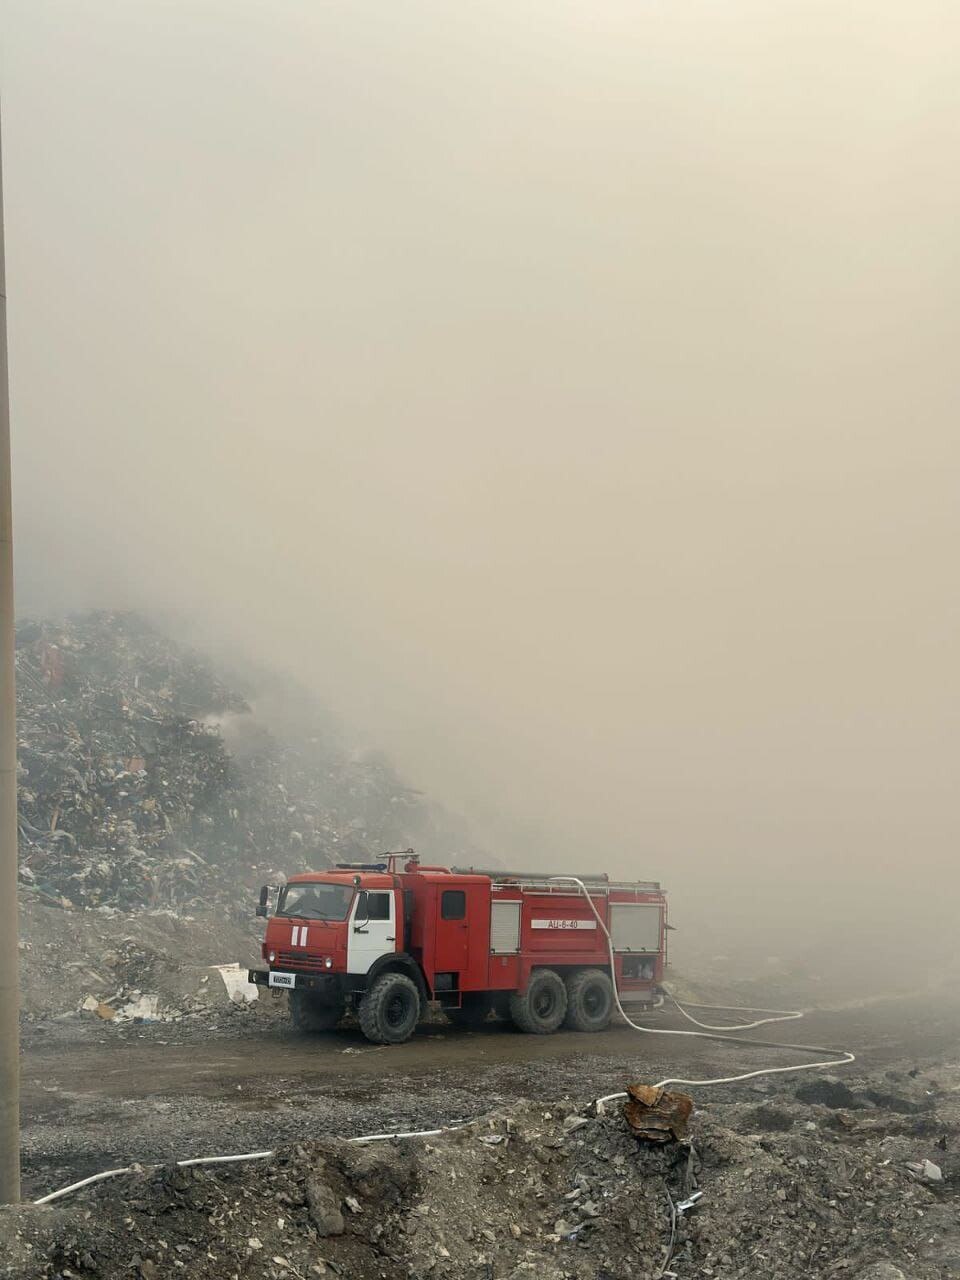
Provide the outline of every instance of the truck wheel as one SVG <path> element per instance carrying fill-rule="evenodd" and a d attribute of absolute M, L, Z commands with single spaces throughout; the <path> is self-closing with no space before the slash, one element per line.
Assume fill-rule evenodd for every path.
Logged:
<path fill-rule="evenodd" d="M 373 1043 L 386 1044 L 399 1044 L 409 1039 L 418 1023 L 420 1015 L 420 996 L 416 985 L 407 975 L 397 972 L 389 972 L 377 978 L 360 1002 L 358 1012 L 359 1023 L 365 1037 Z"/>
<path fill-rule="evenodd" d="M 543 1035 L 555 1032 L 563 1021 L 567 1007 L 567 993 L 563 982 L 557 973 L 549 969 L 537 969 L 532 972 L 526 992 L 522 994 L 513 993 L 510 998 L 510 1015 L 516 1026 L 524 1032 Z"/>
<path fill-rule="evenodd" d="M 465 1029 L 477 1029 L 486 1023 L 491 1009 L 491 1002 L 486 995 L 478 993 L 465 993 L 461 998 L 462 1002 L 460 1008 L 451 1008 L 444 1010 L 448 1019 L 455 1027 Z"/>
<path fill-rule="evenodd" d="M 326 1004 L 306 992 L 291 991 L 289 995 L 289 1004 L 291 1019 L 295 1029 L 304 1033 L 312 1033 L 332 1030 L 343 1015 L 344 1010 L 342 1004 Z"/>
<path fill-rule="evenodd" d="M 598 1032 L 606 1028 L 610 1021 L 614 1004 L 612 983 L 608 975 L 600 969 L 585 969 L 576 971 L 568 978 L 566 986 L 568 1000 L 565 1025 L 574 1030 L 585 1032 Z"/>

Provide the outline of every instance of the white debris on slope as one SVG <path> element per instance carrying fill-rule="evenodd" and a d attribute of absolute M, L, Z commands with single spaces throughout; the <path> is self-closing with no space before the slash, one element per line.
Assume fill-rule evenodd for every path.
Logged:
<path fill-rule="evenodd" d="M 258 988 L 247 980 L 247 970 L 237 962 L 230 964 L 213 966 L 220 975 L 222 979 L 230 1001 L 235 1004 L 249 1004 L 258 999 Z"/>

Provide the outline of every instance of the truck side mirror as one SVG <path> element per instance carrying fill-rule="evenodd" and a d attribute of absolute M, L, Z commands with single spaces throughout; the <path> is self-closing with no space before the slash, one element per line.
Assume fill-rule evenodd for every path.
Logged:
<path fill-rule="evenodd" d="M 256 909 L 256 917 L 268 917 L 268 904 L 269 886 L 263 885 L 260 891 L 259 903 Z"/>
<path fill-rule="evenodd" d="M 256 908 L 256 917 L 268 917 L 268 910 L 266 906 L 258 904 Z"/>

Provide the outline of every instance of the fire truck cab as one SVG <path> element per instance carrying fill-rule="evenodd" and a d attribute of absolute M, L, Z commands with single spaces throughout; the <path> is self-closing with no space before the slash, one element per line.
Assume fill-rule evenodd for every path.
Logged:
<path fill-rule="evenodd" d="M 273 915 L 268 915 L 269 885 L 262 889 L 258 915 L 269 916 L 261 954 L 267 966 L 249 970 L 250 982 L 289 993 L 292 1021 L 303 1031 L 331 1030 L 350 1008 L 355 1011 L 364 1034 L 374 1043 L 391 1044 L 406 1041 L 433 1000 L 457 1026 L 476 1026 L 493 1014 L 510 1019 L 525 1032 L 547 1035 L 562 1026 L 594 1032 L 608 1025 L 614 1008 L 614 981 L 622 996 L 649 1002 L 662 978 L 666 954 L 666 899 L 654 882 L 613 883 L 604 875 L 579 876 L 586 889 L 539 874 L 423 866 L 410 850 L 375 864 L 341 864 L 329 871 L 296 875 L 279 889 Z"/>

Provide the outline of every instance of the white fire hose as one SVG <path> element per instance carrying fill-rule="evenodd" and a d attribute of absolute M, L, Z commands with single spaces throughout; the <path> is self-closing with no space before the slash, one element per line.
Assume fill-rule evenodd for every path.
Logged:
<path fill-rule="evenodd" d="M 624 1010 L 616 982 L 615 957 L 611 935 L 582 881 L 573 875 L 548 877 L 552 882 L 575 884 L 586 899 L 606 939 L 609 952 L 614 999 L 619 1013 L 632 1029 L 647 1034 L 701 1038 L 769 1048 L 831 1054 L 830 1060 L 806 1062 L 792 1066 L 764 1068 L 732 1076 L 697 1080 L 666 1078 L 652 1087 L 661 1088 L 674 1084 L 702 1087 L 734 1083 L 762 1076 L 841 1066 L 855 1061 L 854 1053 L 815 1046 L 788 1044 L 741 1038 L 731 1033 L 752 1029 L 765 1024 L 801 1019 L 803 1011 L 781 1011 L 725 1006 L 692 1005 L 692 1007 L 734 1013 L 750 1013 L 767 1015 L 749 1022 L 716 1026 L 698 1021 L 667 990 L 666 995 L 683 1016 L 702 1030 L 692 1031 L 645 1026 L 634 1022 Z M 137 1164 L 98 1173 L 53 1192 L 33 1202 L 35 1206 L 47 1205 L 95 1183 L 142 1170 Z M 465 1123 L 427 1130 L 366 1135 L 347 1139 L 350 1143 L 360 1143 L 434 1137 L 465 1128 Z M 276 1152 L 269 1150 L 242 1154 L 193 1158 L 175 1162 L 177 1167 L 233 1163 L 271 1158 Z M 626 1097 L 626 1092 L 617 1092 L 597 1099 L 595 1105 L 601 1115 L 605 1104 Z"/>
<path fill-rule="evenodd" d="M 710 1008 L 720 1011 L 768 1014 L 753 1021 L 727 1026 L 714 1026 L 700 1022 L 685 1010 L 669 991 L 665 993 L 683 1016 L 703 1030 L 692 1031 L 643 1026 L 633 1021 L 624 1010 L 617 985 L 613 942 L 609 931 L 582 880 L 573 876 L 553 876 L 548 879 L 556 883 L 575 884 L 588 903 L 607 941 L 614 998 L 619 1012 L 628 1025 L 637 1031 L 649 1034 L 694 1037 L 763 1047 L 834 1055 L 828 1060 L 807 1062 L 790 1066 L 760 1069 L 732 1076 L 700 1080 L 666 1078 L 652 1087 L 661 1088 L 673 1084 L 702 1087 L 739 1082 L 756 1077 L 846 1065 L 855 1061 L 855 1054 L 846 1051 L 807 1045 L 797 1045 L 740 1038 L 736 1033 L 771 1023 L 796 1020 L 804 1016 L 802 1011 L 780 1011 L 720 1006 L 693 1005 L 697 1008 Z M 628 1096 L 624 1092 L 617 1092 L 597 1100 L 597 1106 L 602 1109 L 604 1103 Z"/>

